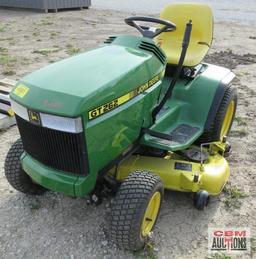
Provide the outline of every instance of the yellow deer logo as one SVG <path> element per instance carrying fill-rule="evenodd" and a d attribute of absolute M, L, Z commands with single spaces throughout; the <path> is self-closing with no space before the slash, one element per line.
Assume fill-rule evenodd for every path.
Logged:
<path fill-rule="evenodd" d="M 40 117 L 38 113 L 31 111 L 29 111 L 29 113 L 30 121 L 36 123 L 36 124 L 40 124 Z"/>

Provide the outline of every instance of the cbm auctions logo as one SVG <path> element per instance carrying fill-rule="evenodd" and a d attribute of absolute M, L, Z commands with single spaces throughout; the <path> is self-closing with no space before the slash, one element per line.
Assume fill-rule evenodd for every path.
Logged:
<path fill-rule="evenodd" d="M 248 228 L 209 228 L 208 231 L 208 244 L 209 252 L 234 252 L 238 253 L 245 252 L 250 252 L 250 229 Z"/>

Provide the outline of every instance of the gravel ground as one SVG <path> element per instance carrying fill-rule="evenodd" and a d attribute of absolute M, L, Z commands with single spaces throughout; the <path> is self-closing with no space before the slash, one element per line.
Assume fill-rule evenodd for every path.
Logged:
<path fill-rule="evenodd" d="M 207 59 L 211 62 L 232 68 L 237 75 L 235 83 L 238 89 L 239 105 L 236 120 L 231 133 L 230 141 L 233 145 L 233 154 L 229 160 L 231 167 L 231 177 L 225 193 L 212 199 L 206 211 L 200 212 L 193 208 L 191 196 L 188 194 L 166 191 L 158 222 L 153 235 L 153 246 L 137 253 L 118 250 L 114 245 L 109 242 L 107 237 L 109 221 L 109 215 L 112 197 L 107 192 L 102 203 L 98 206 L 87 204 L 86 199 L 75 199 L 51 192 L 39 197 L 29 197 L 19 193 L 9 186 L 4 176 L 3 167 L 6 154 L 11 145 L 19 136 L 17 128 L 13 127 L 7 131 L 0 131 L 0 258 L 68 258 L 72 259 L 85 258 L 207 258 L 207 227 L 250 227 L 253 238 L 256 231 L 256 189 L 255 166 L 256 136 L 256 116 L 255 112 L 256 98 L 255 72 L 256 68 L 256 33 L 251 27 L 225 22 L 215 24 L 215 33 L 213 47 Z M 111 34 L 130 33 L 136 33 L 133 29 L 126 26 L 122 19 L 132 14 L 112 11 L 97 10 L 91 9 L 82 11 L 67 11 L 54 14 L 44 14 L 25 11 L 7 10 L 0 9 L 0 57 L 8 55 L 8 60 L 0 58 L 0 77 L 7 77 L 17 79 L 34 70 L 50 63 L 96 46 Z M 230 199 L 228 192 L 240 188 L 240 194 L 247 194 L 243 199 Z M 231 258 L 256 258 L 254 245 L 251 253 Z"/>

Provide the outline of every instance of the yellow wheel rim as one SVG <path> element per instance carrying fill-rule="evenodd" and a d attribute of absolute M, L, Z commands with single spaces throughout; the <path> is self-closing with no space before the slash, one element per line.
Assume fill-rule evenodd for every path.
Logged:
<path fill-rule="evenodd" d="M 161 200 L 161 196 L 160 192 L 155 192 L 151 198 L 146 209 L 142 224 L 141 229 L 141 235 L 144 237 L 148 236 L 154 225 L 159 211 Z"/>
<path fill-rule="evenodd" d="M 220 134 L 221 140 L 222 140 L 224 136 L 226 136 L 229 130 L 231 125 L 234 112 L 235 108 L 235 104 L 234 100 L 232 100 L 229 105 L 225 115 L 221 129 L 221 136 Z"/>

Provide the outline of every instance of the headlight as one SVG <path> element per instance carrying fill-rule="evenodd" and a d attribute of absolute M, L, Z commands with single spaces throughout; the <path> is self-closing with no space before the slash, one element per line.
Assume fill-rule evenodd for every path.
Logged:
<path fill-rule="evenodd" d="M 81 117 L 76 118 L 72 118 L 64 117 L 48 114 L 43 113 L 30 110 L 12 100 L 11 101 L 11 105 L 14 112 L 20 117 L 35 124 L 40 125 L 44 127 L 54 129 L 60 131 L 74 133 L 79 133 L 83 131 L 83 127 Z"/>
<path fill-rule="evenodd" d="M 83 131 L 82 122 L 80 117 L 76 118 L 74 118 L 62 117 L 48 114 L 40 113 L 41 120 L 43 128 L 44 127 L 45 127 L 62 131 L 74 133 L 79 133 Z"/>

